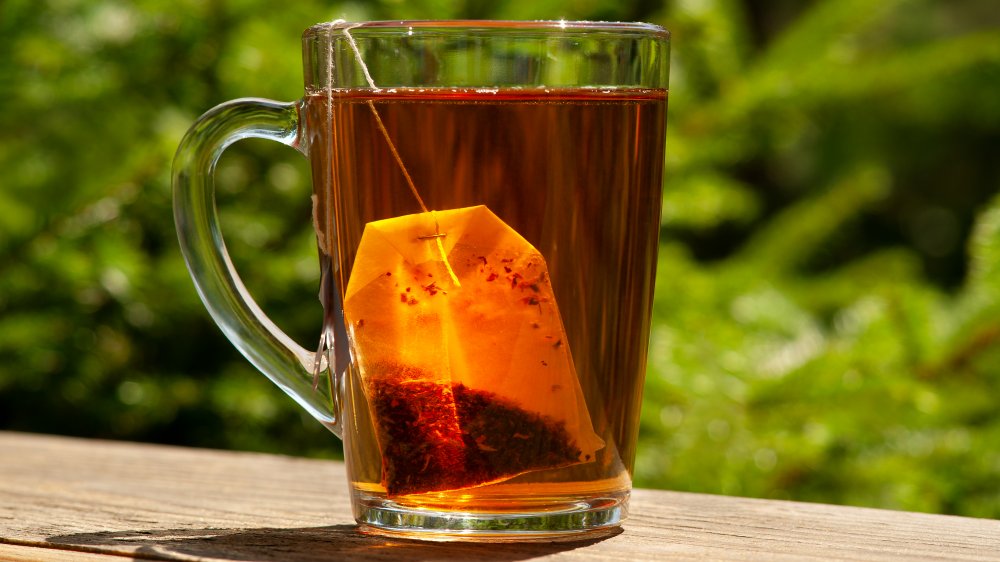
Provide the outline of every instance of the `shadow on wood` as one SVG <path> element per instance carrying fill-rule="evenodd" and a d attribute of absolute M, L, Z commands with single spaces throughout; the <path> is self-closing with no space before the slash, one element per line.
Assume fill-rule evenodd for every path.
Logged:
<path fill-rule="evenodd" d="M 433 542 L 388 538 L 363 534 L 353 524 L 321 527 L 303 528 L 213 529 L 185 529 L 80 533 L 47 537 L 47 542 L 55 546 L 84 551 L 127 554 L 139 558 L 159 560 L 212 559 L 237 561 L 264 560 L 300 560 L 306 562 L 338 561 L 362 557 L 367 560 L 417 561 L 446 560 L 512 562 L 565 552 L 600 542 L 604 537 L 572 542 L 546 543 L 479 543 Z"/>

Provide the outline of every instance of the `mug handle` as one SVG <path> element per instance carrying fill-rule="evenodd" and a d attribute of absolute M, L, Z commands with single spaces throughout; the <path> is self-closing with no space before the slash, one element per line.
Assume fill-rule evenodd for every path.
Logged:
<path fill-rule="evenodd" d="M 341 438 L 339 418 L 340 377 L 328 376 L 314 380 L 313 370 L 319 358 L 293 341 L 266 316 L 250 295 L 233 266 L 224 243 L 216 211 L 214 172 L 218 159 L 226 148 L 236 141 L 247 138 L 259 138 L 273 140 L 292 147 L 305 155 L 298 103 L 283 103 L 264 99 L 244 98 L 223 103 L 208 111 L 195 122 L 183 138 L 174 159 L 172 176 L 174 215 L 180 247 L 200 297 L 214 320 L 227 337 L 248 360 L 321 423 Z M 322 367 L 333 370 L 334 366 L 323 360 Z"/>

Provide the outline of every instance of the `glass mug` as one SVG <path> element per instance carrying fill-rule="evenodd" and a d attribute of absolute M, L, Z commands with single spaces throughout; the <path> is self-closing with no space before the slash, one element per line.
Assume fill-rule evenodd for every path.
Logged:
<path fill-rule="evenodd" d="M 175 217 L 181 249 L 202 300 L 227 337 L 260 370 L 343 441 L 354 515 L 364 531 L 436 540 L 577 539 L 614 531 L 627 515 L 647 351 L 659 228 L 670 34 L 659 26 L 631 23 L 459 21 L 320 23 L 303 34 L 305 96 L 293 104 L 245 98 L 214 107 L 194 124 L 178 148 L 173 171 Z M 275 140 L 301 151 L 312 163 L 314 217 L 321 268 L 320 300 L 325 312 L 318 351 L 298 346 L 265 316 L 242 284 L 226 252 L 215 209 L 213 170 L 220 153 L 233 142 L 250 136 Z"/>

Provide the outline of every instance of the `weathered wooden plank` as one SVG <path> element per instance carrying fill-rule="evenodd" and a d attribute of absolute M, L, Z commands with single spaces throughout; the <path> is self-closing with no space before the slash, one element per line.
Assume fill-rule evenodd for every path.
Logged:
<path fill-rule="evenodd" d="M 7 562 L 36 562 L 43 560 L 50 562 L 123 562 L 122 556 L 58 549 L 34 547 L 6 544 L 0 544 L 0 560 Z"/>
<path fill-rule="evenodd" d="M 733 560 L 922 560 L 1000 560 L 1000 525 L 998 521 L 835 506 L 646 490 L 635 491 L 631 516 L 622 533 L 598 542 L 562 544 L 511 544 L 425 543 L 361 535 L 355 529 L 350 514 L 344 466 L 339 463 L 268 455 L 98 441 L 0 432 L 0 542 L 15 542 L 0 558 L 13 557 L 27 548 L 40 559 L 62 560 L 60 548 L 161 560 L 466 560 L 499 560 L 554 559 L 572 561 L 694 559 Z"/>

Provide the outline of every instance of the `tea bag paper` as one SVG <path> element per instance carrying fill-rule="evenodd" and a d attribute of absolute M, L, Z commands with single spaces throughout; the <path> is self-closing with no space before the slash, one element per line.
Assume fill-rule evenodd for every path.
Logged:
<path fill-rule="evenodd" d="M 605 443 L 595 434 L 578 380 L 543 256 L 527 241 L 483 205 L 459 209 L 426 212 L 367 223 L 345 293 L 344 313 L 353 337 L 354 352 L 371 405 L 373 420 L 383 457 L 383 483 L 391 495 L 458 489 L 507 479 L 525 472 L 591 461 Z"/>

